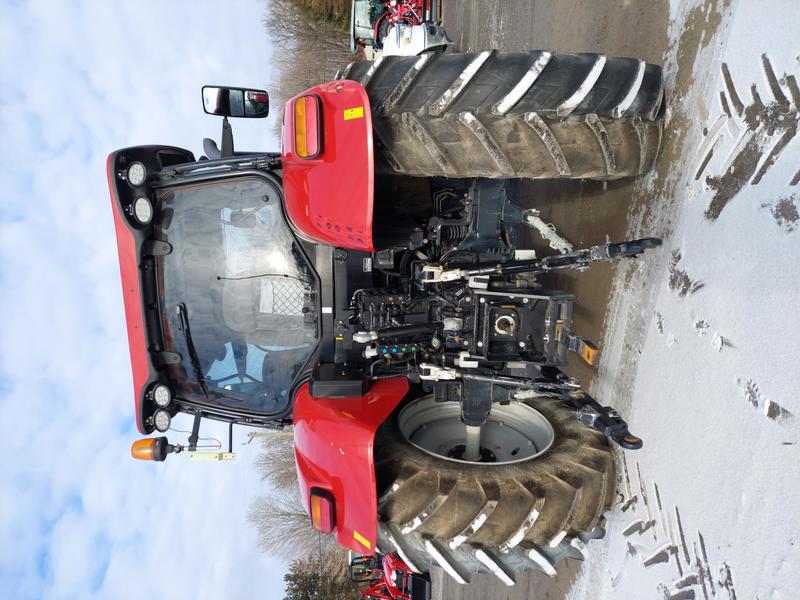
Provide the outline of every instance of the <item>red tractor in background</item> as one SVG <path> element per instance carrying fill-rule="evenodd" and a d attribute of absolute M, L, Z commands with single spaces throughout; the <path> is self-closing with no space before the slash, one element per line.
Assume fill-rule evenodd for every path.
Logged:
<path fill-rule="evenodd" d="M 371 59 L 375 57 L 376 52 L 381 55 L 416 55 L 422 52 L 436 49 L 443 50 L 450 42 L 441 26 L 442 12 L 441 0 L 353 0 L 351 11 L 351 51 Z"/>
<path fill-rule="evenodd" d="M 413 572 L 403 561 L 395 551 L 384 556 L 379 554 L 354 557 L 349 566 L 349 576 L 351 581 L 358 583 L 366 583 L 369 587 L 361 590 L 360 595 L 368 600 L 430 600 L 431 594 L 430 578 Z"/>
<path fill-rule="evenodd" d="M 430 4 L 430 0 L 389 0 L 383 2 L 383 13 L 377 18 L 374 29 L 376 43 L 381 47 L 383 39 L 387 36 L 389 29 L 399 23 L 410 25 L 420 25 L 428 20 L 428 15 L 429 9 L 425 6 Z"/>
<path fill-rule="evenodd" d="M 572 329 L 573 296 L 546 286 L 549 274 L 565 269 L 584 270 L 594 262 L 635 257 L 661 243 L 651 238 L 576 249 L 542 221 L 536 208 L 515 205 L 515 178 L 621 178 L 644 174 L 653 166 L 661 140 L 663 113 L 662 69 L 639 60 L 543 51 L 508 53 L 489 51 L 361 60 L 343 68 L 340 77 L 299 94 L 284 106 L 281 152 L 236 152 L 228 117 L 264 117 L 268 110 L 265 91 L 205 86 L 202 99 L 207 113 L 223 116 L 222 146 L 206 139 L 200 160 L 187 150 L 160 145 L 125 148 L 108 156 L 107 171 L 116 229 L 136 401 L 136 425 L 143 434 L 166 433 L 176 412 L 195 418 L 188 445 L 171 444 L 164 435 L 134 442 L 133 457 L 160 461 L 186 449 L 194 457 L 204 418 L 235 425 L 293 430 L 300 492 L 315 529 L 334 534 L 340 545 L 359 554 L 396 552 L 409 569 L 419 574 L 438 564 L 462 584 L 478 571 L 489 571 L 511 586 L 516 572 L 536 568 L 552 576 L 560 559 L 583 557 L 586 541 L 604 535 L 603 514 L 615 501 L 616 473 L 610 442 L 630 450 L 643 445 L 613 409 L 599 404 L 562 370 L 571 352 L 594 364 L 598 349 Z M 553 253 L 533 251 L 530 236 L 534 229 L 549 241 Z"/>

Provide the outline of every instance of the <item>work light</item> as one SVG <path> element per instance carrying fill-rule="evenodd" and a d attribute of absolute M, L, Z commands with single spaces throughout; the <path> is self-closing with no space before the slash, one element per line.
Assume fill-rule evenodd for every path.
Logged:
<path fill-rule="evenodd" d="M 172 398 L 172 394 L 170 389 L 167 385 L 159 384 L 153 389 L 152 398 L 156 405 L 162 408 L 167 407 L 170 403 Z"/>
<path fill-rule="evenodd" d="M 165 432 L 169 429 L 171 421 L 171 417 L 168 411 L 164 409 L 157 409 L 153 416 L 153 422 L 155 429 L 161 432 Z"/>
<path fill-rule="evenodd" d="M 131 186 L 141 186 L 145 181 L 147 173 L 146 169 L 141 162 L 135 161 L 129 166 L 127 172 L 127 180 Z"/>
<path fill-rule="evenodd" d="M 143 225 L 147 224 L 151 221 L 153 214 L 152 206 L 149 200 L 145 196 L 140 196 L 134 201 L 133 208 L 133 214 L 137 221 Z"/>

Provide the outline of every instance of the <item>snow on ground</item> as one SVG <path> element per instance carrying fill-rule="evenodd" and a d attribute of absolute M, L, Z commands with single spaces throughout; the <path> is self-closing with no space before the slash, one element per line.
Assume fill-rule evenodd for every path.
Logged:
<path fill-rule="evenodd" d="M 716 599 L 788 600 L 800 597 L 800 309 L 800 136 L 796 136 L 800 107 L 800 36 L 800 5 L 796 0 L 672 2 L 672 45 L 665 62 L 670 110 L 662 168 L 642 184 L 652 203 L 633 216 L 630 237 L 665 233 L 663 251 L 619 270 L 608 314 L 603 364 L 593 390 L 599 400 L 619 407 L 628 418 L 632 432 L 646 440 L 644 449 L 619 455 L 622 502 L 609 517 L 607 539 L 590 544 L 588 562 L 570 594 L 571 600 Z M 689 32 L 705 37 L 696 56 L 683 56 L 682 38 Z M 694 79 L 679 94 L 686 76 Z"/>

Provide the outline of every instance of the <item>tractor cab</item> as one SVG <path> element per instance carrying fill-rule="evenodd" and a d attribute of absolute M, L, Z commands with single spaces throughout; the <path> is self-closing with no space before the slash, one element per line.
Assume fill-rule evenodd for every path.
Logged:
<path fill-rule="evenodd" d="M 268 96 L 263 90 L 211 87 L 202 88 L 205 112 L 223 116 L 222 148 L 216 157 L 203 157 L 197 162 L 189 151 L 174 147 L 150 146 L 122 149 L 109 155 L 107 170 L 115 220 L 136 395 L 136 421 L 141 433 L 167 432 L 177 411 L 234 423 L 273 426 L 290 421 L 293 390 L 300 384 L 320 342 L 319 282 L 309 244 L 298 238 L 287 219 L 277 154 L 235 153 L 228 116 L 264 118 L 268 112 Z M 147 446 L 140 458 L 164 459 L 165 442 Z"/>
<path fill-rule="evenodd" d="M 373 245 L 373 156 L 369 101 L 363 88 L 351 80 L 315 87 L 287 103 L 281 153 L 237 151 L 234 146 L 230 117 L 263 118 L 269 113 L 269 98 L 264 90 L 213 86 L 202 87 L 204 112 L 223 117 L 221 143 L 204 139 L 204 155 L 197 160 L 189 150 L 164 146 L 144 146 L 121 149 L 109 155 L 107 171 L 116 229 L 135 388 L 137 428 L 144 434 L 167 432 L 178 411 L 194 415 L 195 423 L 187 448 L 195 459 L 200 419 L 211 418 L 232 424 L 280 429 L 292 423 L 294 398 L 319 363 L 333 364 L 341 354 L 334 325 L 335 316 L 348 308 L 354 291 L 372 286 L 371 257 Z M 328 393 L 362 395 L 364 377 L 322 372 L 315 378 Z M 134 457 L 158 460 L 185 448 L 153 437 L 137 447 Z M 227 452 L 213 453 L 219 460 L 233 457 L 231 441 Z"/>

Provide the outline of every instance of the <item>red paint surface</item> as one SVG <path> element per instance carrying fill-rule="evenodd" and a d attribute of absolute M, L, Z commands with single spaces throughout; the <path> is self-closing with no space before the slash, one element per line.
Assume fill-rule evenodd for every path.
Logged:
<path fill-rule="evenodd" d="M 311 398 L 308 384 L 304 384 L 295 396 L 293 413 L 295 456 L 302 499 L 308 512 L 311 487 L 323 488 L 334 495 L 336 520 L 335 531 L 339 545 L 361 554 L 374 553 L 377 536 L 377 498 L 373 451 L 374 436 L 379 426 L 389 415 L 407 393 L 409 385 L 405 376 L 376 381 L 365 397 L 325 399 Z M 369 547 L 364 546 L 354 535 L 355 531 L 369 541 Z"/>
<path fill-rule="evenodd" d="M 402 592 L 398 587 L 392 577 L 392 572 L 399 571 L 402 578 L 402 587 L 405 588 L 411 587 L 405 582 L 411 573 L 411 570 L 395 551 L 384 556 L 383 562 L 384 578 L 385 583 L 393 599 L 410 599 L 410 596 Z"/>
<path fill-rule="evenodd" d="M 116 193 L 115 184 L 114 154 L 110 154 L 107 161 L 107 174 L 116 234 L 125 313 L 130 351 L 134 390 L 136 423 L 138 430 L 142 433 L 146 433 L 141 418 L 141 405 L 142 391 L 149 377 L 148 355 L 141 300 L 139 277 L 138 254 L 135 240 L 124 215 Z"/>
<path fill-rule="evenodd" d="M 316 95 L 321 102 L 322 152 L 314 159 L 302 159 L 294 152 L 294 102 L 299 96 L 292 99 L 285 106 L 282 139 L 283 181 L 286 210 L 293 225 L 304 235 L 314 241 L 342 248 L 365 251 L 374 251 L 372 235 L 374 179 L 373 142 L 369 100 L 363 87 L 354 81 L 344 80 L 316 86 L 300 95 Z M 345 120 L 345 110 L 363 107 L 363 117 Z"/>

